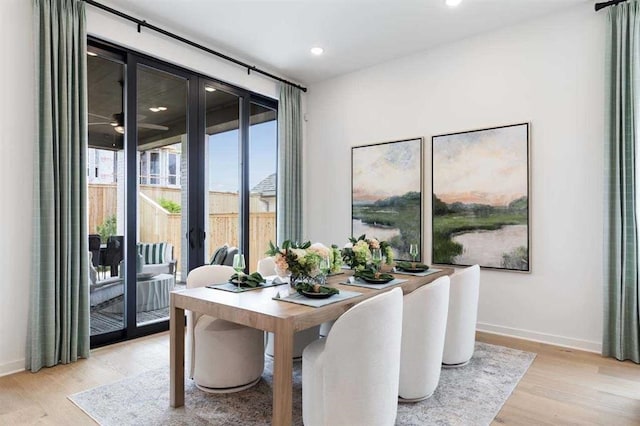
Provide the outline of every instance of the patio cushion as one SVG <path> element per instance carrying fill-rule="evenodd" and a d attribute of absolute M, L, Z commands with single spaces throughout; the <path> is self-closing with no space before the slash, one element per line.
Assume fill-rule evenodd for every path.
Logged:
<path fill-rule="evenodd" d="M 164 242 L 158 243 L 138 243 L 137 247 L 138 253 L 142 255 L 144 260 L 144 264 L 148 265 L 151 264 L 161 264 L 169 262 L 172 260 L 172 245 Z"/>
<path fill-rule="evenodd" d="M 226 244 L 217 249 L 214 253 L 211 260 L 211 264 L 214 265 L 222 265 L 224 261 L 224 260 L 227 253 L 228 247 Z"/>

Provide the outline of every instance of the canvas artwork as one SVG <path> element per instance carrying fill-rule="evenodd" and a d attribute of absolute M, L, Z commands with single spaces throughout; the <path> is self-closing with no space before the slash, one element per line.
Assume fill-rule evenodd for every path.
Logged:
<path fill-rule="evenodd" d="M 394 252 L 394 259 L 411 260 L 409 253 L 410 244 L 417 244 L 419 248 L 418 260 L 422 258 L 421 248 L 422 234 L 421 208 L 422 204 L 422 138 L 376 144 L 352 148 L 352 236 L 357 238 L 362 234 L 389 242 Z"/>
<path fill-rule="evenodd" d="M 482 267 L 507 270 L 530 271 L 529 252 L 529 183 L 528 157 L 529 125 L 526 123 L 487 129 L 432 137 L 432 183 L 433 187 L 432 218 L 432 261 L 437 264 L 468 265 L 478 264 Z"/>

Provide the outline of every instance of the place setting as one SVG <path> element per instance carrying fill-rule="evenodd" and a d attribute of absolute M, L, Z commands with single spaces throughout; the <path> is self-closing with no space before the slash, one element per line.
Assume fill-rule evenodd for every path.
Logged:
<path fill-rule="evenodd" d="M 342 282 L 339 284 L 376 289 L 381 289 L 397 285 L 407 281 L 406 279 L 399 279 L 388 273 L 383 272 L 381 271 L 383 259 L 382 248 L 375 248 L 370 249 L 371 255 L 371 264 L 366 266 L 362 269 L 356 270 L 353 276 Z"/>
<path fill-rule="evenodd" d="M 386 273 L 378 272 L 373 269 L 367 269 L 355 272 L 353 276 L 350 277 L 345 281 L 339 283 L 343 285 L 360 287 L 374 289 L 382 289 L 394 286 L 405 282 L 409 280 L 396 278 L 392 274 Z"/>
<path fill-rule="evenodd" d="M 362 295 L 360 292 L 348 291 L 342 291 L 334 287 L 327 285 L 327 276 L 341 274 L 341 257 L 333 252 L 337 247 L 329 248 L 323 245 L 307 242 L 300 244 L 285 240 L 281 248 L 271 244 L 267 254 L 274 257 L 277 272 L 281 274 L 286 273 L 289 277 L 290 286 L 285 290 L 279 290 L 273 300 L 294 303 L 315 307 L 319 307 Z"/>
<path fill-rule="evenodd" d="M 410 247 L 409 253 L 412 258 L 412 262 L 406 261 L 397 261 L 393 269 L 393 273 L 402 275 L 421 276 L 421 277 L 442 271 L 439 269 L 434 269 L 423 263 L 417 262 L 417 258 L 419 251 L 417 244 L 411 244 Z"/>
<path fill-rule="evenodd" d="M 228 282 L 217 284 L 207 285 L 208 288 L 238 293 L 287 284 L 289 282 L 278 276 L 272 277 L 264 277 L 258 272 L 247 274 L 243 272 L 246 266 L 245 259 L 243 254 L 235 254 L 233 260 L 233 267 L 236 273 L 231 276 Z"/>

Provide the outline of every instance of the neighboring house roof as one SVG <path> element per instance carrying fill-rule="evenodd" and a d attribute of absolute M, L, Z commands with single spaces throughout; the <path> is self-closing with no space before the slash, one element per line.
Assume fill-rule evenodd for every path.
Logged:
<path fill-rule="evenodd" d="M 251 189 L 251 193 L 257 193 L 264 197 L 272 196 L 276 196 L 276 173 L 273 173 L 258 183 L 255 187 Z"/>

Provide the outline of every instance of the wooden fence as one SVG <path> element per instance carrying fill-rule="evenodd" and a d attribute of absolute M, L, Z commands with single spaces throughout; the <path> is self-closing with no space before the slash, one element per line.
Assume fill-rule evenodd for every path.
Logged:
<path fill-rule="evenodd" d="M 178 260 L 178 270 L 181 269 L 180 261 L 181 245 L 187 243 L 181 221 L 182 217 L 180 213 L 170 213 L 161 207 L 157 202 L 160 191 L 154 191 L 146 192 L 144 186 L 138 199 L 140 242 L 168 242 L 174 246 L 174 258 Z M 276 235 L 276 223 L 275 212 L 255 212 L 250 214 L 249 221 L 250 240 L 249 255 L 251 260 L 249 265 L 250 271 L 255 271 L 258 260 L 262 258 L 269 245 L 269 241 L 275 241 Z M 239 217 L 237 212 L 209 213 L 207 236 L 207 244 L 209 256 L 220 246 L 227 244 L 231 246 L 238 246 Z M 89 188 L 89 233 L 97 233 L 97 225 L 102 224 L 107 217 L 116 214 L 116 185 L 97 185 L 91 184 Z M 169 197 L 163 197 L 169 199 L 174 199 Z"/>
<path fill-rule="evenodd" d="M 256 270 L 258 260 L 264 257 L 270 241 L 276 242 L 276 221 L 275 212 L 262 212 L 260 213 L 251 213 L 249 217 L 249 229 L 250 235 L 249 254 L 250 262 L 249 267 L 252 272 Z M 238 228 L 239 218 L 237 213 L 229 214 L 213 214 L 209 215 L 209 224 L 207 237 L 209 254 L 213 254 L 216 249 L 225 244 L 238 247 Z"/>
<path fill-rule="evenodd" d="M 88 227 L 89 234 L 96 234 L 98 225 L 103 224 L 107 218 L 117 214 L 117 190 L 115 184 L 90 184 L 88 190 Z"/>

